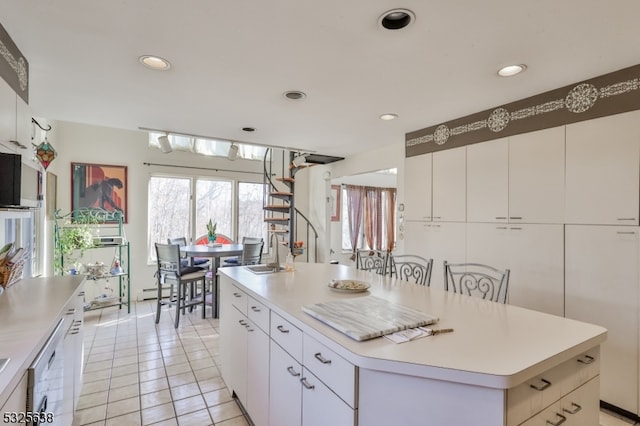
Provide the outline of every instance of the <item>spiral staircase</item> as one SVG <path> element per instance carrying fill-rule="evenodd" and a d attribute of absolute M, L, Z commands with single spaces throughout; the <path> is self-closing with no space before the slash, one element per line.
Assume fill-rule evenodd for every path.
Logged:
<path fill-rule="evenodd" d="M 264 174 L 265 192 L 263 198 L 263 209 L 265 213 L 265 220 L 269 225 L 270 235 L 276 234 L 279 243 L 286 247 L 296 257 L 304 262 L 315 263 L 318 259 L 318 233 L 316 229 L 306 216 L 295 206 L 295 191 L 296 175 L 302 170 L 317 164 L 328 164 L 332 162 L 341 160 L 344 158 L 313 154 L 304 155 L 299 152 L 283 150 L 275 150 L 270 148 L 265 152 L 264 163 Z M 299 161 L 304 157 L 304 162 Z"/>

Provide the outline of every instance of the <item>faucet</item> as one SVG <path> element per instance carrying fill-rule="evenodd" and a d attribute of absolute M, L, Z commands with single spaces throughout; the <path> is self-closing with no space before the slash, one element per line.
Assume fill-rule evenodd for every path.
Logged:
<path fill-rule="evenodd" d="M 267 267 L 273 268 L 273 272 L 279 272 L 280 268 L 279 251 L 279 247 L 280 243 L 279 242 L 276 234 L 274 233 L 273 232 L 270 238 L 270 244 L 273 249 L 274 249 L 275 253 L 275 261 L 270 263 L 267 263 Z M 275 240 L 275 245 L 274 242 L 274 238 Z"/>

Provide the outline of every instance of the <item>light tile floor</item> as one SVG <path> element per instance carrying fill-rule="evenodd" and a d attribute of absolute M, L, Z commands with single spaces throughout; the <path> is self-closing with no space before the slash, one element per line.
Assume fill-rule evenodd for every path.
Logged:
<path fill-rule="evenodd" d="M 124 309 L 111 308 L 85 312 L 85 367 L 83 377 L 84 383 L 73 423 L 74 426 L 186 425 L 249 426 L 220 376 L 218 320 L 212 319 L 210 309 L 206 320 L 201 318 L 201 311 L 197 310 L 182 316 L 178 330 L 173 327 L 173 310 L 163 309 L 159 325 L 155 324 L 155 301 L 133 303 L 130 315 Z"/>
<path fill-rule="evenodd" d="M 178 330 L 173 327 L 173 310 L 163 309 L 159 325 L 155 324 L 155 301 L 132 303 L 132 314 L 114 308 L 85 312 L 85 368 L 83 376 L 84 384 L 73 422 L 73 426 L 139 426 L 146 425 L 169 426 L 181 425 L 249 426 L 220 376 L 218 320 L 212 319 L 210 309 L 207 313 L 208 318 L 203 320 L 199 310 L 182 315 Z M 640 424 L 605 411 L 600 412 L 600 426 L 627 426 Z"/>

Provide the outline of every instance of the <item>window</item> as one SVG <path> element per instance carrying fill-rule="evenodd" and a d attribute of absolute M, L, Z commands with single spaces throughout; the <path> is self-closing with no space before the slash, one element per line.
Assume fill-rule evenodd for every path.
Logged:
<path fill-rule="evenodd" d="M 231 143 L 230 141 L 222 140 L 197 138 L 195 137 L 172 134 L 168 136 L 170 145 L 173 150 L 190 152 L 202 155 L 213 156 L 227 157 Z M 267 148 L 259 146 L 235 143 L 239 148 L 237 158 L 263 161 Z M 160 149 L 160 145 L 157 138 L 166 134 L 159 133 L 149 132 L 149 146 Z"/>
<path fill-rule="evenodd" d="M 380 191 L 380 205 L 376 208 L 376 212 L 368 212 L 366 208 L 363 209 L 358 242 L 358 249 L 373 249 L 376 247 L 369 247 L 365 233 L 365 223 L 367 214 L 380 214 L 379 226 L 375 227 L 373 240 L 380 242 L 385 250 L 389 239 L 393 239 L 393 246 L 395 246 L 395 235 L 390 234 L 396 227 L 395 208 L 396 210 L 395 189 L 387 188 L 378 188 Z M 342 250 L 348 251 L 352 251 L 352 245 L 350 235 L 350 231 L 347 188 L 353 185 L 348 185 L 342 189 L 342 198 L 343 202 L 341 208 L 342 244 Z M 387 226 L 391 221 L 393 229 L 389 230 Z M 376 189 L 371 187 L 359 187 L 363 188 Z"/>
<path fill-rule="evenodd" d="M 207 178 L 171 176 L 151 176 L 149 183 L 148 242 L 148 258 L 150 262 L 155 262 L 155 242 L 165 243 L 168 238 L 185 236 L 189 240 L 194 241 L 206 234 L 206 224 L 210 219 L 217 224 L 217 232 L 234 240 L 240 240 L 244 236 L 254 236 L 263 237 L 267 241 L 267 227 L 264 221 L 263 202 L 264 184 Z"/>

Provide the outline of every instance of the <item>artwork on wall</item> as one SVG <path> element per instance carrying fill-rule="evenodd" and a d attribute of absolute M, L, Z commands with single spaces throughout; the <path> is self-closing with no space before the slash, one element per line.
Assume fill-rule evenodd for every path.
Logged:
<path fill-rule="evenodd" d="M 55 219 L 55 212 L 57 209 L 57 175 L 50 172 L 46 172 L 46 192 L 45 196 L 46 208 L 46 217 L 49 219 Z"/>
<path fill-rule="evenodd" d="M 127 202 L 127 167 L 123 166 L 75 163 L 71 163 L 71 184 L 72 188 L 71 207 L 72 211 L 83 208 L 88 209 L 101 209 L 112 212 L 117 211 L 122 212 L 124 224 L 128 221 Z"/>
<path fill-rule="evenodd" d="M 340 221 L 341 199 L 340 200 L 341 192 L 341 185 L 331 185 L 331 191 L 330 195 L 331 199 L 331 221 Z"/>

